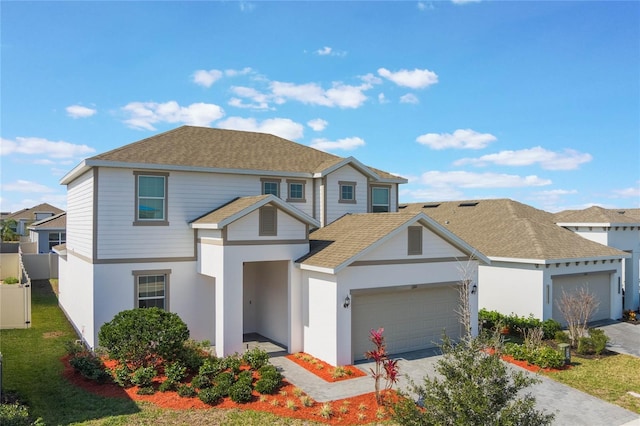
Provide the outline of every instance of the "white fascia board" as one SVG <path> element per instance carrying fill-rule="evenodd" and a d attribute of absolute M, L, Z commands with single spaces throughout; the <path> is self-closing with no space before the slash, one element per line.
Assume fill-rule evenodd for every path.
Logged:
<path fill-rule="evenodd" d="M 59 184 L 66 185 L 70 183 L 78 177 L 88 171 L 92 166 L 87 163 L 87 160 L 84 160 L 66 174 L 60 179 Z"/>
<path fill-rule="evenodd" d="M 380 177 L 376 173 L 353 157 L 347 157 L 341 161 L 319 172 L 313 174 L 313 178 L 321 178 L 333 172 L 346 165 L 351 164 L 362 173 L 368 177 L 376 180 L 380 180 Z"/>
<path fill-rule="evenodd" d="M 300 269 L 305 270 L 323 273 L 327 274 L 334 275 L 338 272 L 336 269 L 321 267 L 310 265 L 309 265 L 302 263 L 298 263 Z"/>
<path fill-rule="evenodd" d="M 564 227 L 576 227 L 581 228 L 590 227 L 594 228 L 599 227 L 625 227 L 640 226 L 640 221 L 636 222 L 625 222 L 621 223 L 611 222 L 587 223 L 583 222 L 579 223 L 569 222 L 563 222 L 555 223 L 559 226 Z"/>
<path fill-rule="evenodd" d="M 628 258 L 632 256 L 630 253 L 622 253 L 618 256 L 602 256 L 579 258 L 546 259 L 530 259 L 518 258 L 496 257 L 491 256 L 489 257 L 492 261 L 497 262 L 522 263 L 531 264 L 544 264 L 567 263 L 600 261 L 619 260 L 623 258 Z"/>
<path fill-rule="evenodd" d="M 294 172 L 267 170 L 245 169 L 220 168 L 204 167 L 188 166 L 165 164 L 125 162 L 117 162 L 101 160 L 84 160 L 83 163 L 90 167 L 107 167 L 116 168 L 139 169 L 156 170 L 177 171 L 234 174 L 254 175 L 287 177 L 302 178 L 312 178 L 314 174 L 307 172 Z"/>
<path fill-rule="evenodd" d="M 190 225 L 192 229 L 209 229 L 216 230 L 223 229 L 217 223 L 213 224 L 199 224 L 191 223 Z"/>

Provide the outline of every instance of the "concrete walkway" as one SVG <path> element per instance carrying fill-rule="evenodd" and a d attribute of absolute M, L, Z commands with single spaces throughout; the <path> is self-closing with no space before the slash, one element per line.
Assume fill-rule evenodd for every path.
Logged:
<path fill-rule="evenodd" d="M 640 426 L 640 415 L 604 401 L 539 375 L 541 382 L 527 389 L 536 399 L 537 408 L 555 414 L 554 425 L 561 426 L 621 426 Z M 287 381 L 304 390 L 310 397 L 319 402 L 325 402 L 359 395 L 373 391 L 373 380 L 370 376 L 352 379 L 335 383 L 328 383 L 283 356 L 276 356 L 271 359 L 272 364 L 280 368 Z M 397 389 L 408 390 L 410 380 L 420 385 L 424 376 L 434 376 L 436 363 L 441 357 L 436 350 L 426 350 L 407 353 L 398 355 L 400 371 L 403 375 Z M 373 363 L 357 363 L 358 368 L 368 373 Z M 516 370 L 520 367 L 510 366 Z"/>

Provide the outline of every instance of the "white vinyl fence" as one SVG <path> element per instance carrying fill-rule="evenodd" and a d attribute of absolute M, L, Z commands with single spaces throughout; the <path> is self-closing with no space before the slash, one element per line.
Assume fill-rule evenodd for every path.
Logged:
<path fill-rule="evenodd" d="M 17 278 L 19 283 L 13 284 L 0 283 L 0 329 L 30 328 L 31 322 L 31 281 L 27 273 L 21 260 L 20 254 L 14 253 L 2 253 L 0 261 L 1 266 L 0 273 L 0 280 L 4 280 L 8 278 Z"/>

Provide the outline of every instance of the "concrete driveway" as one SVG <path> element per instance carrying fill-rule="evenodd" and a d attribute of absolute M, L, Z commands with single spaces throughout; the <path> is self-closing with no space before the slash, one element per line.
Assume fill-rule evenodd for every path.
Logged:
<path fill-rule="evenodd" d="M 635 325 L 630 323 L 617 321 L 608 321 L 595 324 L 596 328 L 604 330 L 606 335 L 609 336 L 611 340 L 607 346 L 611 351 L 630 355 L 640 357 L 640 325 Z"/>
<path fill-rule="evenodd" d="M 563 426 L 621 426 L 640 426 L 640 415 L 604 401 L 542 376 L 538 376 L 542 381 L 526 390 L 536 397 L 537 408 L 555 414 L 554 425 Z M 316 401 L 323 402 L 359 395 L 373 391 L 373 380 L 369 377 L 363 377 L 336 383 L 328 383 L 282 356 L 271 358 L 272 363 L 281 368 L 288 381 L 301 388 Z M 403 376 L 398 386 L 399 389 L 408 389 L 409 379 L 420 385 L 424 376 L 434 376 L 436 363 L 441 357 L 436 350 L 427 350 L 407 353 L 393 356 L 400 359 L 399 366 Z M 373 363 L 357 363 L 363 371 L 368 372 Z M 520 367 L 510 366 L 516 370 Z"/>

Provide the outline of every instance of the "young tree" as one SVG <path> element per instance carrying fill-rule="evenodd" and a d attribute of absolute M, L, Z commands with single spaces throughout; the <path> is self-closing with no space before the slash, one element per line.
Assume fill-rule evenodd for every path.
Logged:
<path fill-rule="evenodd" d="M 15 231 L 14 231 L 17 227 L 17 222 L 13 219 L 8 219 L 2 221 L 1 235 L 2 241 L 14 241 L 17 235 Z"/>
<path fill-rule="evenodd" d="M 582 287 L 579 291 L 570 293 L 563 292 L 562 296 L 557 303 L 559 309 L 566 321 L 572 347 L 576 347 L 580 337 L 587 336 L 588 324 L 589 320 L 598 308 L 599 302 L 595 296 L 586 289 L 588 288 Z"/>
<path fill-rule="evenodd" d="M 424 410 L 419 407 L 406 394 L 393 408 L 393 419 L 402 425 L 458 425 L 462 426 L 509 425 L 550 425 L 555 415 L 535 410 L 535 398 L 529 393 L 521 395 L 520 391 L 540 380 L 523 372 L 509 369 L 501 359 L 498 352 L 490 353 L 485 352 L 485 347 L 478 338 L 467 338 L 455 346 L 446 336 L 442 345 L 443 357 L 438 361 L 436 369 L 442 378 L 425 377 L 423 385 L 411 384 L 411 391 L 417 395 Z"/>

